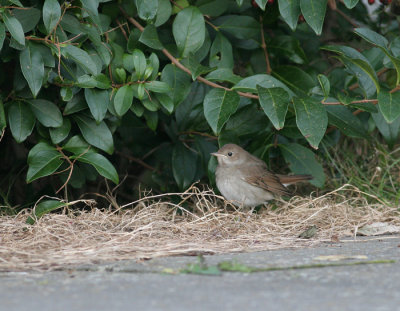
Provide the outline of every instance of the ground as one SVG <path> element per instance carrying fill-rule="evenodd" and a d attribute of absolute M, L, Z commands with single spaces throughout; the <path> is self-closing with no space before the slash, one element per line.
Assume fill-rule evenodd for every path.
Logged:
<path fill-rule="evenodd" d="M 280 270 L 248 273 L 238 272 L 224 272 L 220 275 L 209 276 L 181 273 L 190 264 L 195 264 L 199 261 L 195 256 L 175 257 L 166 257 L 140 262 L 127 260 L 109 264 L 76 266 L 67 266 L 59 271 L 45 272 L 1 272 L 0 293 L 0 310 L 41 310 L 45 311 L 108 310 L 242 310 L 400 310 L 400 296 L 398 292 L 400 285 L 400 265 L 399 256 L 400 236 L 384 236 L 380 237 L 352 238 L 336 243 L 325 242 L 317 246 L 293 249 L 284 249 L 260 252 L 204 256 L 205 264 L 211 268 L 224 261 L 233 261 L 247 267 L 269 268 L 274 267 Z"/>

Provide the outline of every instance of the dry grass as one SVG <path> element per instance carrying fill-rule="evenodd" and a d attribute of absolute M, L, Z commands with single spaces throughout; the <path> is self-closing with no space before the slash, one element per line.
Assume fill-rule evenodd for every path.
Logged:
<path fill-rule="evenodd" d="M 26 225 L 27 212 L 20 213 L 17 217 L 2 217 L 0 225 L 0 271 L 60 269 L 69 265 L 105 262 L 129 259 L 144 259 L 162 256 L 208 254 L 231 252 L 247 252 L 292 247 L 303 247 L 344 236 L 355 235 L 360 226 L 379 221 L 399 225 L 400 219 L 398 209 L 386 205 L 377 199 L 375 204 L 368 203 L 359 190 L 348 184 L 337 190 L 317 198 L 308 198 L 294 197 L 289 202 L 279 201 L 277 209 L 264 208 L 257 214 L 251 214 L 247 211 L 236 210 L 211 191 L 200 191 L 195 185 L 181 195 L 183 201 L 179 204 L 169 203 L 167 195 L 148 197 L 131 204 L 134 208 L 121 208 L 115 211 L 103 211 L 93 207 L 90 211 L 68 212 L 61 214 L 49 214 L 40 219 L 32 226 Z M 316 236 L 309 240 L 299 239 L 298 235 L 312 225 L 316 225 L 318 229 Z M 191 212 L 183 208 L 183 202 L 189 203 L 192 208 Z"/>

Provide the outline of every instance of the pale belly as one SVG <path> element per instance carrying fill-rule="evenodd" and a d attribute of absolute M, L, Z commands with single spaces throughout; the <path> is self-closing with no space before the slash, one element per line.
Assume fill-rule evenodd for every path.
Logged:
<path fill-rule="evenodd" d="M 225 198 L 230 201 L 237 206 L 251 206 L 251 207 L 266 203 L 268 201 L 274 199 L 274 195 L 272 193 L 258 187 L 251 185 L 245 181 L 241 178 L 219 178 L 217 171 L 217 176 L 216 181 L 218 189 Z"/>

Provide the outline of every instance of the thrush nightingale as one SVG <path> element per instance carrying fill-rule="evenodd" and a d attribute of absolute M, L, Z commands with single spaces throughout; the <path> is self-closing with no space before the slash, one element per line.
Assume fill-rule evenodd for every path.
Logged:
<path fill-rule="evenodd" d="M 217 157 L 218 163 L 216 170 L 216 183 L 219 190 L 223 196 L 237 206 L 244 206 L 253 207 L 263 204 L 272 199 L 277 195 L 291 195 L 291 192 L 285 186 L 297 182 L 309 180 L 313 178 L 311 175 L 283 175 L 275 174 L 269 171 L 265 162 L 252 155 L 237 145 L 233 144 L 227 144 L 212 155 Z"/>

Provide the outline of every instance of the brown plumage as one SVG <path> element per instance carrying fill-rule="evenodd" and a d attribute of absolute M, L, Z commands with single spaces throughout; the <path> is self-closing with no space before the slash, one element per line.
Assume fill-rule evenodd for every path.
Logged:
<path fill-rule="evenodd" d="M 234 144 L 226 144 L 218 152 L 211 154 L 217 157 L 218 161 L 218 165 L 216 171 L 216 180 L 217 186 L 223 196 L 237 205 L 254 206 L 265 203 L 269 200 L 273 199 L 275 195 L 291 195 L 291 192 L 285 187 L 287 185 L 312 179 L 312 175 L 283 175 L 275 174 L 269 171 L 265 162 L 252 155 L 240 147 Z"/>

